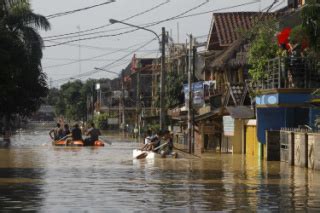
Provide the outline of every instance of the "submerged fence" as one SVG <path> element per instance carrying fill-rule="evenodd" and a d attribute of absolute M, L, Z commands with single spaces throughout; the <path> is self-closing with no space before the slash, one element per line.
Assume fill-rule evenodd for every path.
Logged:
<path fill-rule="evenodd" d="M 290 129 L 284 128 L 286 129 L 281 129 L 280 134 L 280 160 L 288 163 L 293 166 L 305 167 L 311 169 L 320 170 L 320 132 L 314 132 L 306 130 L 296 129 Z"/>

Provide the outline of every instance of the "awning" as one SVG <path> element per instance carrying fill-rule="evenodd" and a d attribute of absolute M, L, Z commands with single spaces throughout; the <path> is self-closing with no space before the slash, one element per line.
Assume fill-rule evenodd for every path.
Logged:
<path fill-rule="evenodd" d="M 207 119 L 220 114 L 221 110 L 220 108 L 218 109 L 216 109 L 207 113 L 200 115 L 195 117 L 195 121 L 199 121 Z"/>
<path fill-rule="evenodd" d="M 236 119 L 250 119 L 255 117 L 254 112 L 254 110 L 250 108 L 252 107 L 246 106 L 229 106 L 231 107 L 226 107 L 227 110 L 230 114 L 230 116 Z"/>

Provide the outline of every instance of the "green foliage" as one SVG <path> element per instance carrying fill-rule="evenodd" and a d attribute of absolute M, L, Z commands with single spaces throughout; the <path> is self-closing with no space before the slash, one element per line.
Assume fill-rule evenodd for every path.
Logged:
<path fill-rule="evenodd" d="M 183 88 L 183 84 L 186 80 L 187 82 L 187 75 L 180 75 L 176 72 L 174 71 L 167 73 L 166 82 L 166 103 L 165 103 L 167 108 L 171 108 L 183 103 L 184 97 Z"/>
<path fill-rule="evenodd" d="M 56 111 L 59 115 L 63 115 L 69 120 L 79 121 L 80 120 L 85 120 L 84 117 L 85 119 L 87 113 L 86 96 L 84 86 L 82 82 L 78 80 L 78 81 L 73 82 L 69 82 L 61 86 L 60 93 L 58 100 L 55 105 Z"/>
<path fill-rule="evenodd" d="M 41 63 L 43 42 L 38 32 L 38 29 L 50 29 L 49 23 L 45 17 L 33 13 L 28 0 L 0 0 L 0 64 L 1 70 L 0 79 L 1 83 L 0 88 L 0 114 L 9 117 L 14 114 L 18 114 L 24 116 L 28 116 L 39 108 L 42 102 L 42 98 L 46 97 L 48 91 L 46 77 L 42 70 Z"/>
<path fill-rule="evenodd" d="M 92 121 L 96 124 L 94 125 L 100 129 L 105 130 L 107 129 L 107 125 L 108 119 L 110 116 L 106 113 L 101 113 L 103 114 L 96 115 L 94 116 L 94 120 Z"/>
<path fill-rule="evenodd" d="M 257 31 L 253 41 L 252 40 L 251 46 L 249 52 L 249 59 L 248 61 L 251 66 L 250 70 L 249 68 L 249 73 L 254 81 L 256 81 L 261 78 L 264 77 L 265 73 L 264 71 L 267 63 L 269 59 L 274 58 L 277 54 L 278 46 L 277 48 L 277 43 L 275 39 L 275 35 L 276 31 L 275 25 L 273 21 L 270 21 L 260 25 L 259 26 L 258 28 L 255 28 Z"/>
<path fill-rule="evenodd" d="M 300 43 L 304 41 L 309 42 L 308 39 L 308 37 L 305 30 L 302 26 L 303 25 L 299 25 L 292 28 L 292 30 L 290 36 L 290 40 L 293 44 Z"/>
<path fill-rule="evenodd" d="M 301 14 L 302 20 L 303 22 L 302 27 L 305 31 L 309 39 L 311 49 L 315 51 L 316 52 L 319 50 L 320 46 L 320 13 L 319 0 L 307 0 L 307 4 L 302 10 Z"/>
<path fill-rule="evenodd" d="M 141 131 L 141 132 L 145 133 L 149 130 L 151 130 L 152 133 L 156 133 L 159 132 L 160 128 L 160 124 L 158 123 L 151 123 L 149 124 L 148 124 L 145 126 L 144 127 Z"/>
<path fill-rule="evenodd" d="M 59 100 L 60 91 L 56 88 L 53 88 L 49 90 L 48 95 L 45 100 L 46 104 L 51 105 L 56 105 Z"/>

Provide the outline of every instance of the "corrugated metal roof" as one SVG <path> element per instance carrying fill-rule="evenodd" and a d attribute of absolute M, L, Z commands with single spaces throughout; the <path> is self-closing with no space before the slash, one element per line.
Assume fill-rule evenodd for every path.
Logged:
<path fill-rule="evenodd" d="M 255 117 L 254 112 L 255 111 L 248 106 L 237 106 L 233 107 L 229 106 L 231 107 L 226 107 L 227 110 L 233 118 L 238 119 L 250 119 Z"/>

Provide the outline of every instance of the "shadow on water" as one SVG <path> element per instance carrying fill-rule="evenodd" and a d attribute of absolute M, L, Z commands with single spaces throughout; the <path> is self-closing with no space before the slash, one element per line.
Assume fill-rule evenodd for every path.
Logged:
<path fill-rule="evenodd" d="M 149 212 L 192 212 L 231 211 L 238 210 L 246 212 L 257 211 L 288 211 L 295 210 L 299 211 L 320 210 L 320 173 L 302 168 L 294 168 L 285 163 L 275 162 L 265 162 L 253 158 L 236 155 L 213 154 L 206 158 L 200 159 L 193 158 L 141 160 L 132 160 L 132 149 L 141 144 L 131 142 L 123 142 L 114 140 L 112 145 L 98 148 L 82 147 L 69 148 L 65 147 L 52 147 L 47 132 L 41 131 L 21 132 L 13 138 L 9 148 L 0 148 L 0 210 L 25 210 L 47 212 L 132 212 L 136 211 Z"/>

